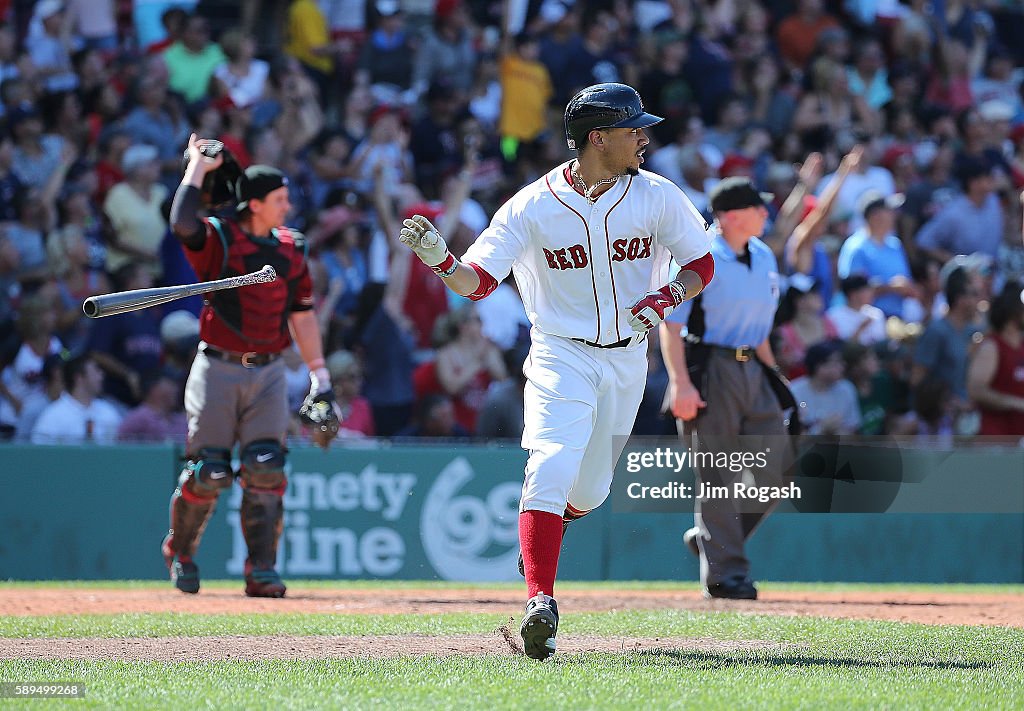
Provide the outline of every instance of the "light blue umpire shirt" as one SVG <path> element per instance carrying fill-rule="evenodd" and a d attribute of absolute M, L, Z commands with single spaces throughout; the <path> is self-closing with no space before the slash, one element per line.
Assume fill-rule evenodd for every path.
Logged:
<path fill-rule="evenodd" d="M 748 246 L 750 265 L 741 260 L 719 233 L 712 242 L 711 252 L 715 263 L 715 276 L 698 297 L 705 314 L 703 342 L 733 348 L 744 346 L 756 347 L 767 339 L 771 331 L 780 296 L 780 283 L 777 261 L 771 249 L 757 237 L 751 239 Z M 668 321 L 682 324 L 685 335 L 695 299 L 684 302 L 669 315 Z"/>

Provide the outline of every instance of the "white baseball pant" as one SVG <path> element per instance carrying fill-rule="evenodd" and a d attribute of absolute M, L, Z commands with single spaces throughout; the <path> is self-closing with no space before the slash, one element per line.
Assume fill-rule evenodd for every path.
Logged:
<path fill-rule="evenodd" d="M 605 349 L 592 347 L 568 338 L 542 333 L 535 328 L 532 332 L 532 347 L 523 369 L 528 381 L 525 387 L 525 427 L 521 445 L 529 452 L 520 510 L 536 510 L 562 515 L 568 504 L 578 511 L 589 511 L 600 505 L 608 496 L 615 465 L 632 430 L 645 387 L 647 371 L 647 345 L 645 336 L 634 336 L 631 344 L 623 348 Z"/>

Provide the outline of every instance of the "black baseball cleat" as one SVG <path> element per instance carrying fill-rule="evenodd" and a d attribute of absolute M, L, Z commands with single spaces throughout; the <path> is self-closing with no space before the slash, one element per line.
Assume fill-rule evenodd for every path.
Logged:
<path fill-rule="evenodd" d="M 195 594 L 199 592 L 200 586 L 200 581 L 198 567 L 191 561 L 187 561 L 175 560 L 170 567 L 170 573 L 171 579 L 177 589 L 184 593 Z"/>
<path fill-rule="evenodd" d="M 700 558 L 700 551 L 698 546 L 697 539 L 701 534 L 700 527 L 693 527 L 684 532 L 683 537 L 683 542 L 687 549 L 696 557 Z"/>
<path fill-rule="evenodd" d="M 704 587 L 703 596 L 708 599 L 725 599 L 748 600 L 756 600 L 758 595 L 757 589 L 749 578 L 737 578 Z"/>
<path fill-rule="evenodd" d="M 554 654 L 556 645 L 555 640 L 558 624 L 558 614 L 556 601 L 551 597 L 542 593 L 538 593 L 527 602 L 520 631 L 524 644 L 525 655 L 533 659 L 542 661 Z"/>
<path fill-rule="evenodd" d="M 245 575 L 245 595 L 249 597 L 284 598 L 287 588 L 274 568 L 255 568 Z"/>

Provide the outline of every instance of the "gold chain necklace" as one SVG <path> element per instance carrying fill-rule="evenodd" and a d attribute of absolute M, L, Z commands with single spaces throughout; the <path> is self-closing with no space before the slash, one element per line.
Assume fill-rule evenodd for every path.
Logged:
<path fill-rule="evenodd" d="M 593 197 L 593 192 L 598 188 L 604 185 L 616 183 L 619 176 L 614 176 L 597 181 L 594 185 L 588 188 L 578 171 L 578 161 L 574 161 L 574 164 L 570 167 L 570 172 L 573 178 L 574 183 L 578 183 L 579 187 L 583 190 L 584 196 L 588 203 L 592 205 L 596 202 L 597 197 Z"/>

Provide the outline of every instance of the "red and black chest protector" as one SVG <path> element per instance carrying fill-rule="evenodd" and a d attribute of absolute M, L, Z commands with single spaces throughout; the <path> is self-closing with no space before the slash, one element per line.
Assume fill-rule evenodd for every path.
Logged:
<path fill-rule="evenodd" d="M 306 243 L 302 234 L 283 227 L 275 228 L 267 238 L 247 236 L 233 220 L 207 218 L 224 248 L 220 275 L 200 275 L 201 278 L 222 278 L 250 273 L 268 264 L 276 270 L 278 277 L 274 282 L 214 292 L 207 295 L 200 321 L 201 338 L 214 347 L 237 352 L 280 352 L 292 342 L 287 324 L 291 312 L 311 307 L 309 275 L 306 263 Z"/>

